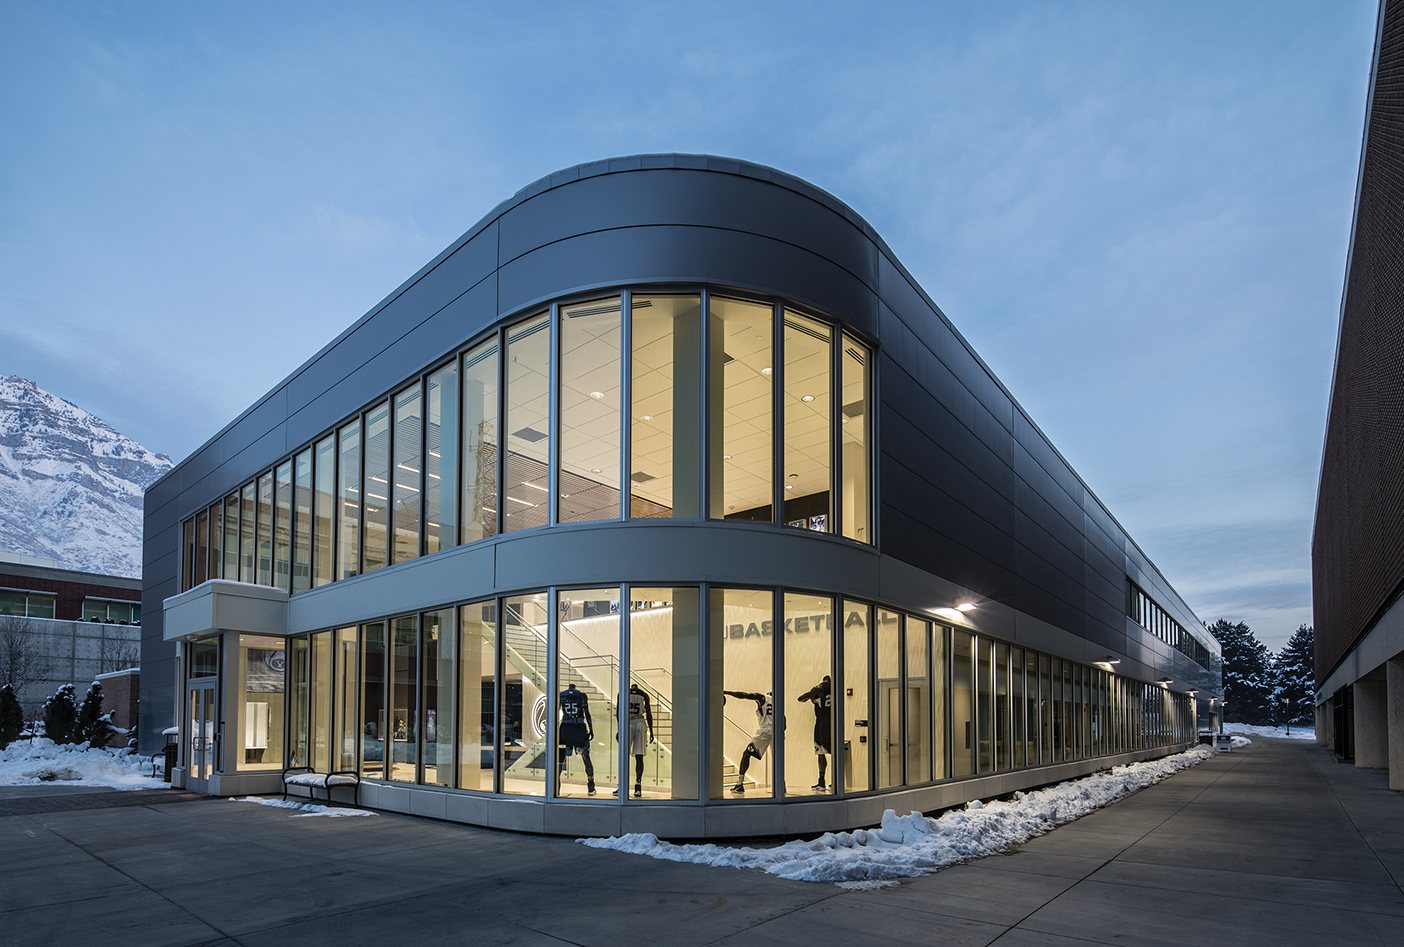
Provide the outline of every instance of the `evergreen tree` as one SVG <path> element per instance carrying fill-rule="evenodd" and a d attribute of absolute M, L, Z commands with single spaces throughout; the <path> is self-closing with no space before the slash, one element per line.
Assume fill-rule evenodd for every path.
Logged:
<path fill-rule="evenodd" d="M 87 742 L 93 747 L 105 747 L 113 729 L 110 722 L 110 715 L 103 714 L 101 708 L 103 697 L 100 682 L 95 681 L 90 685 L 78 710 L 73 742 Z"/>
<path fill-rule="evenodd" d="M 1270 653 L 1244 622 L 1233 623 L 1221 618 L 1208 628 L 1222 647 L 1225 714 L 1225 720 L 1256 725 L 1271 725 L 1275 723 L 1272 701 L 1273 684 Z"/>
<path fill-rule="evenodd" d="M 16 696 L 13 688 L 9 683 L 0 688 L 0 749 L 3 749 L 16 740 L 23 729 L 24 721 L 23 709 Z"/>
<path fill-rule="evenodd" d="M 1283 722 L 1309 725 L 1314 722 L 1315 669 L 1314 664 L 1314 632 L 1312 626 L 1301 625 L 1274 660 L 1274 702 L 1278 717 Z"/>
<path fill-rule="evenodd" d="M 74 688 L 72 684 L 64 684 L 43 704 L 44 735 L 57 744 L 66 744 L 78 742 L 75 732 L 78 708 L 74 698 Z"/>

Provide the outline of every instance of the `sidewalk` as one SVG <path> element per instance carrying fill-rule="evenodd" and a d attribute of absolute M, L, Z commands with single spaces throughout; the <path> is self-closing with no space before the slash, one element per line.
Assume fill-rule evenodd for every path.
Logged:
<path fill-rule="evenodd" d="M 1295 741 L 1260 739 L 1252 746 L 1220 756 L 1005 854 L 867 893 L 783 880 L 762 873 L 677 864 L 586 848 L 568 840 L 517 835 L 385 814 L 370 818 L 296 818 L 281 809 L 213 799 L 0 816 L 0 929 L 8 946 L 94 942 L 147 945 L 570 944 L 814 944 L 1070 945 L 1077 944 L 1351 945 L 1404 944 L 1404 795 L 1387 791 L 1384 774 L 1333 763 L 1323 749 Z"/>

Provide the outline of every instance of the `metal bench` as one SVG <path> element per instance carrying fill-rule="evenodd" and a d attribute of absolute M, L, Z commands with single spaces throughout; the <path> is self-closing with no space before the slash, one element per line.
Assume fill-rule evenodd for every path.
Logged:
<path fill-rule="evenodd" d="M 283 792 L 283 800 L 287 800 L 290 786 L 307 787 L 309 800 L 315 801 L 314 789 L 319 787 L 323 789 L 327 804 L 332 803 L 332 789 L 339 787 L 351 787 L 353 795 L 353 805 L 359 807 L 359 776 L 355 771 L 343 770 L 320 774 L 309 767 L 289 767 L 282 772 Z"/>

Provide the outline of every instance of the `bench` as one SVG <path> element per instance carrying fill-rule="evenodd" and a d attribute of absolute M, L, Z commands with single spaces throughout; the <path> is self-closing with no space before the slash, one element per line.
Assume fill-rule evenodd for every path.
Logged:
<path fill-rule="evenodd" d="M 359 806 L 359 776 L 355 771 L 347 770 L 334 771 L 329 773 L 319 773 L 308 767 L 289 767 L 283 771 L 282 780 L 284 788 L 283 799 L 287 801 L 289 788 L 294 786 L 307 787 L 309 800 L 315 800 L 314 789 L 319 787 L 323 789 L 328 803 L 332 802 L 331 794 L 333 787 L 351 787 L 353 792 L 353 805 Z"/>

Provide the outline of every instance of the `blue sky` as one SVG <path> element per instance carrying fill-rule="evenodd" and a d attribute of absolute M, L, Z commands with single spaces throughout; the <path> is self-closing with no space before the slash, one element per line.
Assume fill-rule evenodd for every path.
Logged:
<path fill-rule="evenodd" d="M 156 450 L 184 457 L 504 198 L 549 171 L 608 156 L 661 151 L 709 152 L 775 165 L 829 190 L 865 216 L 1202 618 L 1245 620 L 1275 649 L 1310 614 L 1309 543 L 1376 17 L 1375 0 L 1322 3 L 626 3 L 342 4 L 0 3 L 0 374 L 25 375 Z"/>

